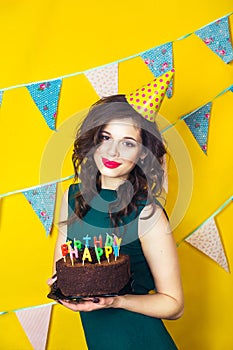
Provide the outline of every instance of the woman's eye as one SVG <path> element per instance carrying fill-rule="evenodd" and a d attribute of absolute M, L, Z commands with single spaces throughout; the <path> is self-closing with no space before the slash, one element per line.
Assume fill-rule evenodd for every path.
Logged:
<path fill-rule="evenodd" d="M 110 139 L 111 138 L 107 135 L 101 135 L 100 138 L 101 141 L 106 141 Z"/>
<path fill-rule="evenodd" d="M 124 141 L 123 144 L 127 147 L 135 147 L 135 144 L 132 142 L 128 141 Z"/>

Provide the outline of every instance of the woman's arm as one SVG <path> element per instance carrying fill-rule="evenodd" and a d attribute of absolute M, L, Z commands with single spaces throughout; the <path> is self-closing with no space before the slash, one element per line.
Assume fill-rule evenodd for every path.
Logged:
<path fill-rule="evenodd" d="M 59 224 L 59 227 L 57 239 L 54 253 L 53 266 L 53 270 L 52 277 L 56 272 L 56 261 L 62 258 L 61 245 L 65 243 L 67 238 L 67 225 L 65 224 Z M 62 200 L 61 206 L 60 208 L 59 223 L 63 221 L 67 220 L 68 214 L 68 191 L 67 189 L 64 193 Z M 51 278 L 46 282 L 51 286 L 56 279 L 56 278 Z"/>
<path fill-rule="evenodd" d="M 161 208 L 157 207 L 155 214 L 150 218 L 145 220 L 141 219 L 139 222 L 139 231 L 142 248 L 155 282 L 157 293 L 150 295 L 142 295 L 138 296 L 134 295 L 127 295 L 117 298 L 114 307 L 118 307 L 150 316 L 159 318 L 170 319 L 177 319 L 183 314 L 183 295 L 177 251 L 176 245 L 171 232 L 169 224 L 163 211 Z M 148 215 L 148 206 L 141 215 Z"/>

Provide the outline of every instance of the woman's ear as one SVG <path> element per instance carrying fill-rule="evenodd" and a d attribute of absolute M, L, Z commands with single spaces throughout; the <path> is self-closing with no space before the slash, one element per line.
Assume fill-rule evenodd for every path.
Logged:
<path fill-rule="evenodd" d="M 142 152 L 139 158 L 140 158 L 141 162 L 142 161 L 146 158 L 147 154 L 147 152 Z"/>

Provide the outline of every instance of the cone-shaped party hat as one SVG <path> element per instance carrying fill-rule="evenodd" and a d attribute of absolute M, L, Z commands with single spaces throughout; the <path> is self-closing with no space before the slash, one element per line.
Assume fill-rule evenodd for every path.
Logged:
<path fill-rule="evenodd" d="M 156 114 L 158 111 L 165 96 L 166 92 L 174 73 L 174 68 L 161 76 L 155 79 L 151 82 L 147 84 L 133 92 L 125 96 L 128 103 L 139 113 L 146 119 L 154 123 Z"/>

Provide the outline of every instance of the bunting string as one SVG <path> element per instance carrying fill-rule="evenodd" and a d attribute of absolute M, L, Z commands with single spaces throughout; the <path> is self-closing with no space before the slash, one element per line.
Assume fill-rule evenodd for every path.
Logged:
<path fill-rule="evenodd" d="M 164 128 L 161 132 L 162 133 L 166 132 L 168 130 L 173 127 L 179 122 L 184 120 L 200 109 L 202 108 L 209 103 L 213 102 L 213 101 L 221 96 L 225 93 L 229 91 L 232 91 L 233 87 L 233 85 L 230 86 L 226 88 L 215 96 L 212 100 L 203 105 L 199 107 L 193 111 L 187 114 L 182 116 L 179 118 L 173 123 Z"/>
<path fill-rule="evenodd" d="M 149 51 L 154 49 L 154 47 L 153 47 L 139 53 L 134 54 L 130 56 L 125 57 L 112 62 L 85 70 L 71 73 L 47 80 L 47 79 L 39 81 L 27 83 L 18 84 L 16 85 L 3 88 L 0 89 L 1 92 L 13 89 L 24 87 L 28 87 L 31 85 L 44 83 L 45 81 L 50 82 L 57 80 L 61 80 L 67 78 L 79 75 L 86 73 L 106 67 L 110 65 L 117 64 L 142 56 L 148 52 Z M 213 24 L 231 16 L 233 13 L 233 11 L 229 13 L 202 27 L 201 28 L 175 39 L 170 42 L 171 43 L 185 39 L 199 31 L 206 28 L 207 26 L 211 26 Z M 156 49 L 165 44 L 169 44 L 169 42 L 156 46 Z"/>
<path fill-rule="evenodd" d="M 208 221 L 218 215 L 225 207 L 229 205 L 229 203 L 233 200 L 233 196 L 232 196 L 226 200 L 218 209 L 203 222 L 196 228 L 190 233 L 184 237 L 180 241 L 176 243 L 177 247 L 179 247 L 182 242 L 183 242 L 198 230 Z"/>
<path fill-rule="evenodd" d="M 75 175 L 72 175 L 59 179 L 46 183 L 34 186 L 28 188 L 20 189 L 13 191 L 8 192 L 3 194 L 0 194 L 0 198 L 6 197 L 7 196 L 16 194 L 29 191 L 31 190 L 35 190 L 39 188 L 43 187 L 47 185 L 50 185 L 61 182 L 66 181 L 73 178 L 74 176 Z"/>
<path fill-rule="evenodd" d="M 4 311 L 0 311 L 0 316 L 3 315 L 11 313 L 15 313 L 19 311 L 31 310 L 32 309 L 44 307 L 55 305 L 58 303 L 54 301 L 54 302 L 47 303 L 45 304 L 41 304 L 30 306 L 25 307 L 21 308 L 15 309 Z"/>

